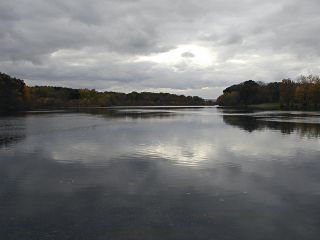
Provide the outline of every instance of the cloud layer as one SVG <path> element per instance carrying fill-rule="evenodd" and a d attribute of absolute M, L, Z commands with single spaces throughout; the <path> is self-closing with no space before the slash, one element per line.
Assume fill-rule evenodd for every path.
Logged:
<path fill-rule="evenodd" d="M 0 71 L 26 79 L 28 84 L 45 84 L 78 87 L 94 88 L 100 90 L 133 91 L 164 91 L 185 94 L 198 95 L 208 98 L 215 98 L 223 88 L 231 84 L 250 79 L 262 81 L 278 81 L 286 77 L 295 77 L 300 74 L 319 73 L 320 57 L 320 18 L 318 13 L 320 9 L 320 2 L 316 0 L 307 0 L 303 2 L 296 0 L 272 0 L 265 2 L 258 0 L 208 0 L 198 1 L 194 0 L 160 1 L 134 0 L 94 0 L 90 1 L 80 0 L 10 0 L 0 0 Z"/>

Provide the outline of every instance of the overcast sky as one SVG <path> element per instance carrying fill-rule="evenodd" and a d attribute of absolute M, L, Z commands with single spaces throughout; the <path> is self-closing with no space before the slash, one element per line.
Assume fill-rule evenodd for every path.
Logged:
<path fill-rule="evenodd" d="M 216 98 L 224 88 L 232 84 L 250 79 L 269 82 L 289 77 L 294 78 L 301 74 L 320 74 L 320 0 L 314 0 L 197 0 L 55 0 L 0 0 L 0 71 L 26 80 L 27 85 L 55 85 L 79 88 L 89 88 L 127 92 L 134 91 L 160 91 L 191 95 L 197 95 L 207 98 Z"/>

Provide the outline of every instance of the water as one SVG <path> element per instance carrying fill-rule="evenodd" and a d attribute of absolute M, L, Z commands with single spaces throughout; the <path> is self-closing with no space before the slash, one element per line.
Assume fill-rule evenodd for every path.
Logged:
<path fill-rule="evenodd" d="M 319 239 L 320 231 L 320 114 L 313 112 L 243 112 L 230 109 L 202 108 L 131 108 L 127 109 L 87 109 L 80 111 L 32 112 L 16 116 L 0 117 L 0 239 L 11 240 L 29 240 L 64 239 L 89 240 L 118 239 L 230 239 L 234 240 L 249 239 Z"/>

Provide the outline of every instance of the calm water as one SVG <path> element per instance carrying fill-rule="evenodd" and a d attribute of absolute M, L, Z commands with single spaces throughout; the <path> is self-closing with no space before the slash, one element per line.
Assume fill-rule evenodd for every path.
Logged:
<path fill-rule="evenodd" d="M 295 240 L 320 239 L 320 113 L 306 112 L 244 112 L 211 108 L 147 108 L 143 109 L 132 108 L 113 110 L 94 109 L 75 112 L 34 112 L 16 116 L 0 117 L 0 240 L 51 240 L 156 239 L 162 240 L 169 239 L 230 239 L 234 240 L 263 239 Z"/>

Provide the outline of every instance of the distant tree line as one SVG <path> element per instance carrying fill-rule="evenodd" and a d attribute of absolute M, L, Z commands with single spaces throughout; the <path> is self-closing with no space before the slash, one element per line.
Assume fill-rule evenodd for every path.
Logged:
<path fill-rule="evenodd" d="M 148 106 L 167 105 L 175 106 L 182 105 L 212 105 L 213 103 L 196 96 L 188 96 L 171 94 L 167 93 L 137 92 L 132 92 L 127 94 L 115 92 L 101 92 L 89 89 L 76 89 L 60 87 L 44 86 L 40 86 L 30 87 L 25 84 L 23 80 L 13 78 L 6 74 L 0 73 L 0 112 L 27 109 L 59 108 L 68 107 L 97 107 L 120 106 L 140 106 L 144 105 Z"/>
<path fill-rule="evenodd" d="M 310 75 L 308 76 L 301 76 L 295 81 L 288 79 L 284 79 L 280 82 L 264 83 L 251 80 L 235 85 L 229 87 L 224 90 L 222 95 L 217 100 L 217 104 L 221 106 L 234 106 L 245 107 L 258 104 L 278 103 L 281 109 L 297 109 L 320 110 L 320 76 Z"/>

